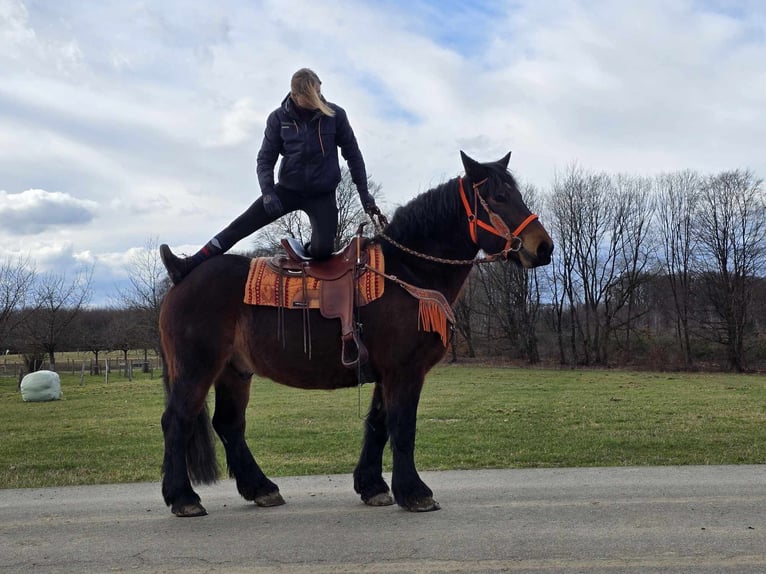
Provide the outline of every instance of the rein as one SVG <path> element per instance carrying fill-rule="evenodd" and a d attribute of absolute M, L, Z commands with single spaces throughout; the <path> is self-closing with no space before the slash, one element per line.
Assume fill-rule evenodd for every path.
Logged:
<path fill-rule="evenodd" d="M 390 237 L 383 231 L 383 226 L 373 218 L 373 222 L 377 235 L 402 251 L 420 258 L 434 262 L 453 265 L 473 265 L 493 262 L 499 260 L 507 260 L 509 252 L 518 252 L 523 244 L 520 234 L 531 222 L 539 218 L 536 214 L 530 214 L 512 233 L 501 217 L 491 210 L 479 192 L 479 187 L 487 181 L 486 179 L 472 185 L 474 193 L 474 206 L 472 210 L 464 189 L 462 176 L 459 180 L 459 190 L 461 201 L 467 216 L 470 237 L 474 244 L 478 245 L 477 236 L 477 226 L 489 232 L 506 240 L 505 248 L 499 252 L 481 258 L 467 259 L 448 259 L 433 256 L 408 248 Z M 489 224 L 479 219 L 475 212 L 477 211 L 477 203 L 480 203 L 491 219 Z"/>

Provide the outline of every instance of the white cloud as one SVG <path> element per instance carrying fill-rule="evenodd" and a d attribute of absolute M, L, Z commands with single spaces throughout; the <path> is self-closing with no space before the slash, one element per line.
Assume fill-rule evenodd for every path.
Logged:
<path fill-rule="evenodd" d="M 0 189 L 0 225 L 8 232 L 25 235 L 41 233 L 53 227 L 79 225 L 86 223 L 92 220 L 97 206 L 95 202 L 77 199 L 66 193 L 58 192 L 50 192 L 39 189 L 31 189 L 20 193 L 12 194 Z"/>
<path fill-rule="evenodd" d="M 221 120 L 220 136 L 214 141 L 212 145 L 235 146 L 252 141 L 256 138 L 256 134 L 263 131 L 266 118 L 256 107 L 252 98 L 246 97 L 234 102 L 224 114 Z"/>
<path fill-rule="evenodd" d="M 28 48 L 36 46 L 36 33 L 28 27 L 28 12 L 23 3 L 17 0 L 1 0 L 0 5 L 0 43 L 4 48 L 4 54 L 6 59 L 18 59 L 25 55 L 29 55 Z"/>

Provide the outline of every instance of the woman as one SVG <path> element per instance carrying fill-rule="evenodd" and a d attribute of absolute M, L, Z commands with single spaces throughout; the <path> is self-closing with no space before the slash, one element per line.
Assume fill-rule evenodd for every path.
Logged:
<path fill-rule="evenodd" d="M 179 258 L 164 244 L 160 246 L 160 255 L 173 283 L 177 284 L 198 265 L 209 258 L 224 253 L 240 240 L 285 214 L 300 209 L 308 215 L 312 232 L 308 251 L 316 259 L 326 258 L 331 255 L 338 223 L 338 211 L 335 192 L 341 180 L 338 147 L 345 159 L 365 211 L 370 215 L 381 214 L 369 192 L 364 161 L 345 111 L 339 106 L 324 99 L 321 93 L 321 82 L 316 73 L 304 67 L 294 74 L 291 81 L 291 89 L 279 108 L 272 112 L 267 120 L 263 142 L 257 157 L 257 175 L 262 195 L 248 209 L 192 256 Z M 274 182 L 274 169 L 280 154 L 281 158 L 278 183 Z"/>

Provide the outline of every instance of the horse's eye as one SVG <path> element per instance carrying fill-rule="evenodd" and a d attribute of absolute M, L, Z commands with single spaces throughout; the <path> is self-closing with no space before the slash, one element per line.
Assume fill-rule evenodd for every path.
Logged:
<path fill-rule="evenodd" d="M 501 194 L 496 194 L 493 198 L 494 201 L 498 203 L 506 203 L 508 200 L 506 196 Z"/>

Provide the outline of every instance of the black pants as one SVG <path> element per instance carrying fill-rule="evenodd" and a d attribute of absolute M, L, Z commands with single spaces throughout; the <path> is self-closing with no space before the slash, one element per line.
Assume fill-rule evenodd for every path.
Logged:
<path fill-rule="evenodd" d="M 338 225 L 338 210 L 336 200 L 335 190 L 326 193 L 309 196 L 303 196 L 299 193 L 277 185 L 275 189 L 284 209 L 284 214 L 301 209 L 308 215 L 311 227 L 311 238 L 309 250 L 312 256 L 319 259 L 328 257 L 332 254 Z M 251 206 L 216 236 L 222 251 L 226 252 L 235 244 L 242 239 L 278 219 L 269 216 L 264 209 L 262 197 L 259 197 Z"/>

